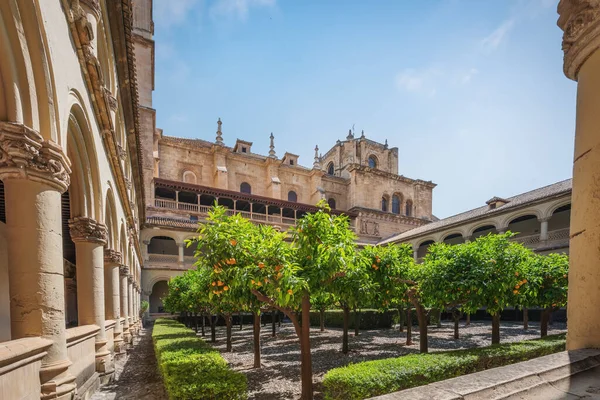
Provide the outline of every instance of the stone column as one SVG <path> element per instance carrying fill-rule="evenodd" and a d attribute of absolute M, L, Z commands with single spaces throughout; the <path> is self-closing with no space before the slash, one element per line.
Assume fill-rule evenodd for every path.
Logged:
<path fill-rule="evenodd" d="M 569 328 L 567 338 L 567 349 L 592 348 L 600 348 L 600 245 L 600 170 L 600 2 L 596 0 L 561 0 L 558 6 L 559 17 L 558 25 L 564 32 L 562 46 L 564 53 L 564 71 L 567 77 L 578 82 L 577 90 L 574 163 L 573 170 L 572 205 L 570 228 L 570 267 L 569 272 L 568 313 Z"/>
<path fill-rule="evenodd" d="M 121 317 L 124 318 L 123 327 L 123 339 L 126 344 L 131 343 L 131 337 L 130 326 L 128 316 L 129 309 L 128 306 L 128 284 L 127 277 L 129 272 L 129 268 L 125 265 L 121 265 L 119 269 L 120 279 L 121 284 L 120 289 L 120 295 L 121 305 L 120 309 L 121 313 Z"/>
<path fill-rule="evenodd" d="M 550 218 L 549 217 L 545 218 L 539 219 L 540 223 L 540 242 L 544 242 L 548 240 L 548 223 Z"/>
<path fill-rule="evenodd" d="M 133 277 L 130 273 L 127 277 L 128 304 L 128 315 L 131 335 L 135 335 L 136 333 L 134 322 L 133 303 L 134 302 L 132 286 L 133 281 Z"/>
<path fill-rule="evenodd" d="M 120 355 L 124 354 L 125 350 L 123 339 L 123 330 L 120 318 L 120 295 L 119 268 L 122 258 L 120 253 L 114 250 L 109 249 L 105 249 L 104 255 L 105 277 L 105 310 L 106 318 L 115 321 L 114 332 L 114 351 L 115 355 Z"/>
<path fill-rule="evenodd" d="M 108 347 L 105 329 L 105 310 L 104 273 L 104 246 L 107 241 L 107 230 L 106 226 L 88 217 L 75 217 L 69 221 L 70 234 L 76 248 L 76 270 L 79 325 L 97 325 L 100 329 L 95 339 L 96 353 L 96 370 L 102 376 L 114 373 L 114 367 L 112 357 Z"/>
<path fill-rule="evenodd" d="M 418 259 L 418 247 L 413 246 L 413 256 L 415 263 Z"/>
<path fill-rule="evenodd" d="M 143 243 L 142 247 L 142 253 L 143 261 L 145 262 L 149 261 L 149 253 L 148 249 L 150 242 L 150 240 L 145 240 L 141 242 Z"/>
<path fill-rule="evenodd" d="M 69 374 L 70 361 L 67 354 L 65 316 L 61 212 L 61 195 L 69 186 L 70 163 L 59 146 L 43 140 L 40 134 L 29 128 L 17 123 L 0 122 L 0 175 L 5 187 L 6 224 L 9 279 L 11 334 L 13 340 L 22 338 L 40 336 L 53 342 L 42 361 L 40 372 L 41 398 L 71 399 L 75 392 L 75 377 Z"/>
<path fill-rule="evenodd" d="M 178 263 L 182 265 L 183 267 L 184 261 L 184 253 L 185 243 L 183 242 L 179 242 L 181 243 L 177 243 L 178 249 Z"/>

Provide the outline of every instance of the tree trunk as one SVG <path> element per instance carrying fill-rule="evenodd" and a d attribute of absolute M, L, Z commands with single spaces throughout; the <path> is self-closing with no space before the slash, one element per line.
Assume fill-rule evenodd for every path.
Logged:
<path fill-rule="evenodd" d="M 239 329 L 240 331 L 243 330 L 243 316 L 241 310 L 238 314 L 239 320 Z"/>
<path fill-rule="evenodd" d="M 313 400 L 312 365 L 310 343 L 310 298 L 308 293 L 304 293 L 302 300 L 302 321 L 300 342 L 302 366 L 302 387 L 301 400 Z"/>
<path fill-rule="evenodd" d="M 398 308 L 399 320 L 399 332 L 403 332 L 404 330 L 404 315 L 403 308 L 401 307 Z"/>
<path fill-rule="evenodd" d="M 201 333 L 202 337 L 205 337 L 205 315 L 203 312 L 201 315 L 202 322 L 201 325 Z"/>
<path fill-rule="evenodd" d="M 360 311 L 355 308 L 354 310 L 355 328 L 355 334 L 353 335 L 357 336 L 359 335 L 360 325 Z"/>
<path fill-rule="evenodd" d="M 272 320 L 272 337 L 276 337 L 276 324 L 275 320 L 276 314 L 276 310 L 274 309 L 271 314 Z"/>
<path fill-rule="evenodd" d="M 419 304 L 415 307 L 416 309 L 419 326 L 419 335 L 420 353 L 428 353 L 428 332 L 427 315 L 423 306 Z"/>
<path fill-rule="evenodd" d="M 198 315 L 195 311 L 194 316 L 194 327 L 195 333 L 198 333 Z"/>
<path fill-rule="evenodd" d="M 254 368 L 261 368 L 261 358 L 260 337 L 260 332 L 261 328 L 260 323 L 260 317 L 258 312 L 253 312 L 253 337 L 254 359 Z"/>
<path fill-rule="evenodd" d="M 541 336 L 542 338 L 547 336 L 548 334 L 548 325 L 550 313 L 551 310 L 548 308 L 542 310 L 541 317 L 540 328 Z"/>
<path fill-rule="evenodd" d="M 523 310 L 523 328 L 524 330 L 528 330 L 528 308 L 524 307 Z"/>
<path fill-rule="evenodd" d="M 232 337 L 231 339 L 232 333 L 232 315 L 229 313 L 224 315 L 226 326 L 226 352 L 231 352 L 232 350 Z"/>
<path fill-rule="evenodd" d="M 411 307 L 406 308 L 406 329 L 406 345 L 409 346 L 413 344 L 412 339 L 412 324 Z"/>
<path fill-rule="evenodd" d="M 344 306 L 343 309 L 343 337 L 342 350 L 343 354 L 347 354 L 348 352 L 348 340 L 349 318 L 349 307 Z"/>
<path fill-rule="evenodd" d="M 211 342 L 216 342 L 216 316 L 210 315 L 211 334 Z"/>
<path fill-rule="evenodd" d="M 441 313 L 442 313 L 441 309 L 435 309 L 436 322 L 436 326 L 439 328 L 443 327 L 442 326 L 441 321 Z"/>
<path fill-rule="evenodd" d="M 469 312 L 466 317 L 466 322 L 465 327 L 466 327 L 470 326 L 471 320 L 471 316 Z"/>
<path fill-rule="evenodd" d="M 322 309 L 319 311 L 320 315 L 320 331 L 323 332 L 324 330 L 324 309 Z"/>
<path fill-rule="evenodd" d="M 499 313 L 492 316 L 492 344 L 499 344 L 500 342 L 500 315 Z"/>
<path fill-rule="evenodd" d="M 461 314 L 459 310 L 454 309 L 452 312 L 453 319 L 454 323 L 454 339 L 458 340 L 459 338 L 459 321 L 461 317 Z"/>

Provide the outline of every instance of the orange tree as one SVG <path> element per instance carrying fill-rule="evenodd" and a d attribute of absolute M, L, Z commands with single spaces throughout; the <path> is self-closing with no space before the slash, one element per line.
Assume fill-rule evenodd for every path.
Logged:
<path fill-rule="evenodd" d="M 366 246 L 361 252 L 367 267 L 369 278 L 373 285 L 373 304 L 382 311 L 392 308 L 399 308 L 400 317 L 400 330 L 402 331 L 403 308 L 408 304 L 406 295 L 410 282 L 409 272 L 414 264 L 413 254 L 410 245 L 406 244 L 399 245 L 377 246 Z M 407 340 L 411 345 L 411 339 L 409 333 L 407 333 Z"/>
<path fill-rule="evenodd" d="M 321 201 L 319 211 L 304 216 L 291 231 L 292 244 L 285 242 L 286 234 L 265 226 L 256 226 L 238 215 L 226 216 L 224 207 L 216 207 L 209 213 L 208 222 L 200 227 L 196 255 L 199 267 L 210 268 L 213 286 L 209 294 L 211 300 L 232 297 L 239 303 L 247 298 L 247 289 L 259 301 L 280 310 L 290 318 L 300 342 L 301 356 L 302 399 L 312 399 L 312 369 L 310 349 L 310 296 L 327 289 L 329 283 L 344 274 L 343 270 L 354 252 L 354 234 L 350 231 L 347 217 L 330 215 L 327 204 Z"/>
<path fill-rule="evenodd" d="M 518 283 L 514 287 L 514 294 L 520 294 L 520 305 L 527 307 L 531 307 L 536 306 L 542 308 L 541 321 L 540 327 L 541 333 L 541 338 L 547 336 L 549 318 L 551 310 L 566 306 L 567 299 L 569 259 L 567 255 L 563 254 L 558 254 L 538 255 L 532 254 L 526 262 Z"/>
<path fill-rule="evenodd" d="M 184 316 L 193 309 L 194 305 L 192 301 L 191 291 L 192 279 L 189 272 L 184 273 L 184 274 L 171 278 L 168 283 L 168 294 L 163 300 L 163 305 L 166 310 L 172 313 L 180 313 Z"/>

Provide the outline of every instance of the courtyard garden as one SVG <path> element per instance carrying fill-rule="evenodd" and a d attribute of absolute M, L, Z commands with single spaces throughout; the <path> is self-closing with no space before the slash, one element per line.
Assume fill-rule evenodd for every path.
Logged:
<path fill-rule="evenodd" d="M 169 295 L 163 300 L 166 310 L 182 315 L 182 320 L 202 333 L 197 333 L 173 321 L 158 321 L 153 334 L 158 361 L 170 397 L 174 399 L 213 398 L 319 398 L 345 399 L 364 398 L 552 353 L 564 349 L 564 337 L 548 336 L 551 311 L 566 306 L 568 258 L 563 255 L 540 256 L 511 239 L 512 233 L 485 236 L 460 245 L 433 244 L 423 262 L 416 265 L 410 245 L 396 245 L 358 248 L 346 217 L 331 214 L 326 203 L 319 203 L 320 211 L 306 215 L 288 232 L 280 232 L 272 227 L 253 224 L 239 215 L 228 216 L 222 207 L 214 207 L 206 224 L 199 226 L 198 239 L 188 244 L 196 247 L 197 267 L 169 281 Z M 513 307 L 541 309 L 541 322 L 534 325 L 501 322 L 502 311 Z M 271 314 L 275 309 L 288 323 L 262 330 L 261 314 Z M 491 323 L 475 322 L 466 325 L 460 319 L 483 309 L 489 316 Z M 240 330 L 233 320 L 241 311 L 252 315 L 252 324 Z M 357 331 L 350 324 L 363 318 L 371 329 Z M 451 317 L 451 323 L 438 324 L 441 312 Z M 564 332 L 565 325 L 554 324 L 550 333 Z M 215 316 L 219 315 L 225 326 L 218 328 Z M 207 323 L 198 328 L 198 316 Z"/>

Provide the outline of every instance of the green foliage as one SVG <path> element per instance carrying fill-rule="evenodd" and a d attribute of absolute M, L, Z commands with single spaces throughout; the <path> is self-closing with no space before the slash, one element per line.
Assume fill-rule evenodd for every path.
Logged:
<path fill-rule="evenodd" d="M 245 375 L 230 369 L 227 363 L 216 350 L 207 344 L 191 330 L 173 320 L 165 319 L 158 319 L 155 323 L 152 335 L 159 368 L 170 400 L 219 399 L 247 399 L 247 381 Z"/>
<path fill-rule="evenodd" d="M 491 368 L 523 361 L 564 350 L 565 346 L 565 335 L 556 335 L 543 339 L 496 345 L 484 348 L 425 354 L 413 354 L 400 357 L 364 362 L 330 370 L 324 377 L 323 382 L 326 399 L 362 399 L 393 392 Z"/>
<path fill-rule="evenodd" d="M 390 311 L 382 311 L 375 309 L 362 309 L 360 312 L 360 329 L 364 330 L 375 329 L 386 329 L 391 328 L 393 319 L 397 312 L 396 310 Z M 325 326 L 329 328 L 343 328 L 343 310 L 327 310 L 324 314 L 324 318 Z M 311 326 L 319 326 L 320 320 L 320 316 L 318 311 L 311 311 L 310 318 Z M 355 325 L 354 311 L 350 311 L 350 322 L 349 329 L 354 329 Z"/>
<path fill-rule="evenodd" d="M 549 254 L 547 255 L 534 255 L 530 257 L 523 270 L 521 278 L 518 284 L 514 287 L 514 291 L 520 294 L 519 305 L 527 307 L 554 308 L 566 306 L 567 299 L 569 259 L 567 255 L 563 254 Z"/>

